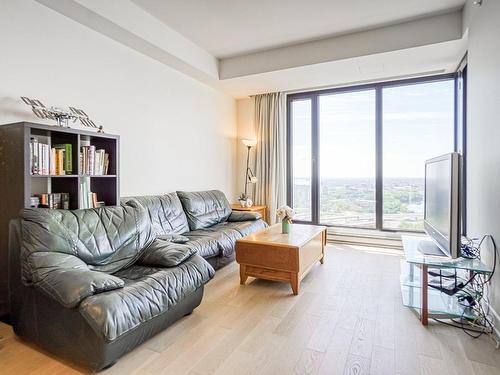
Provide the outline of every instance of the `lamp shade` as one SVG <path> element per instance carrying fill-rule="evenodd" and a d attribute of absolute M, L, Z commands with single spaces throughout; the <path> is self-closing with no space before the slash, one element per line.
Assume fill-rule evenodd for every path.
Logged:
<path fill-rule="evenodd" d="M 257 141 L 255 140 L 246 139 L 242 139 L 242 142 L 245 146 L 250 147 L 254 147 L 257 143 Z"/>
<path fill-rule="evenodd" d="M 250 183 L 254 184 L 258 182 L 258 178 L 254 176 L 253 175 L 250 179 Z"/>

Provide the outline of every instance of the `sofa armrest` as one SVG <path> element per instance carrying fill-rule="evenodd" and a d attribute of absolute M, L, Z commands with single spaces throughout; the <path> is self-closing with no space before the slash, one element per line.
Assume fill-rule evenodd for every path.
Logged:
<path fill-rule="evenodd" d="M 230 222 L 231 222 L 254 221 L 262 218 L 261 214 L 256 212 L 242 211 L 235 211 L 234 209 L 228 218 L 229 223 Z"/>
<path fill-rule="evenodd" d="M 66 308 L 73 308 L 77 306 L 86 298 L 94 294 L 123 287 L 124 281 L 112 275 L 97 271 L 93 271 L 88 268 L 87 264 L 75 256 L 68 254 L 52 252 L 40 252 L 36 253 L 32 253 L 28 259 L 32 269 L 32 277 L 33 285 L 39 288 Z"/>
<path fill-rule="evenodd" d="M 189 258 L 197 252 L 193 247 L 169 241 L 162 240 L 157 238 L 144 252 L 137 262 L 140 264 L 149 266 L 166 267 L 173 267 L 177 266 Z"/>

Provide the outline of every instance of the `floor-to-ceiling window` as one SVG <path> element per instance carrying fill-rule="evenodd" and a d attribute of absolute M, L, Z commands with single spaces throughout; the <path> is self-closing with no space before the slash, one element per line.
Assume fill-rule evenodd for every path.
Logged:
<path fill-rule="evenodd" d="M 454 151 L 454 80 L 442 81 L 384 88 L 382 91 L 383 113 L 383 228 L 399 230 L 423 230 L 424 202 L 424 164 L 427 159 Z"/>
<path fill-rule="evenodd" d="M 424 160 L 455 150 L 455 78 L 452 74 L 424 79 L 416 79 L 288 95 L 288 133 L 289 137 L 288 200 L 297 212 L 297 220 L 336 226 L 389 230 L 423 230 Z"/>
<path fill-rule="evenodd" d="M 291 137 L 291 146 L 294 151 L 292 154 L 293 176 L 294 174 L 293 185 L 293 206 L 296 212 L 297 220 L 312 221 L 312 164 L 312 157 L 311 153 L 312 149 L 312 116 L 311 99 L 295 100 L 291 103 L 290 114 L 292 120 Z"/>
<path fill-rule="evenodd" d="M 319 222 L 331 225 L 353 226 L 371 228 L 375 228 L 376 222 L 376 209 L 375 184 L 376 180 L 375 165 L 376 146 L 375 139 L 376 124 L 375 113 L 375 89 L 359 91 L 319 95 L 319 177 L 320 181 L 319 206 Z"/>

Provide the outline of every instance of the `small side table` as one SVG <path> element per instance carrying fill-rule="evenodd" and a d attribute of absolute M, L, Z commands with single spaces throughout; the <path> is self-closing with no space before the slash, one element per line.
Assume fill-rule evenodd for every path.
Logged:
<path fill-rule="evenodd" d="M 429 269 L 444 270 L 464 270 L 470 279 L 475 274 L 491 275 L 492 269 L 477 259 L 458 258 L 456 259 L 424 255 L 418 249 L 419 242 L 427 237 L 407 236 L 402 236 L 405 259 L 401 265 L 401 288 L 403 304 L 417 313 L 422 325 L 427 325 L 430 318 L 436 318 L 447 319 L 464 317 L 474 319 L 474 312 L 469 308 L 458 302 L 459 291 L 454 295 L 449 295 L 439 290 L 429 286 L 429 277 L 428 273 Z"/>
<path fill-rule="evenodd" d="M 243 207 L 239 204 L 231 204 L 231 206 L 232 210 L 237 211 L 243 211 L 260 213 L 264 221 L 266 221 L 269 225 L 269 222 L 267 216 L 267 206 L 265 205 L 254 205 L 250 207 Z"/>

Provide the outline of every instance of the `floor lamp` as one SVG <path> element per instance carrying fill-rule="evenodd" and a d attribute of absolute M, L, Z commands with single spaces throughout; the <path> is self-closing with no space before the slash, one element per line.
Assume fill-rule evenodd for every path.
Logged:
<path fill-rule="evenodd" d="M 247 188 L 249 183 L 255 184 L 258 180 L 257 178 L 249 166 L 249 160 L 250 152 L 251 148 L 255 146 L 258 142 L 255 140 L 243 139 L 242 142 L 247 148 L 246 170 L 245 175 L 245 185 L 244 191 L 245 197 L 249 197 L 247 195 Z"/>

